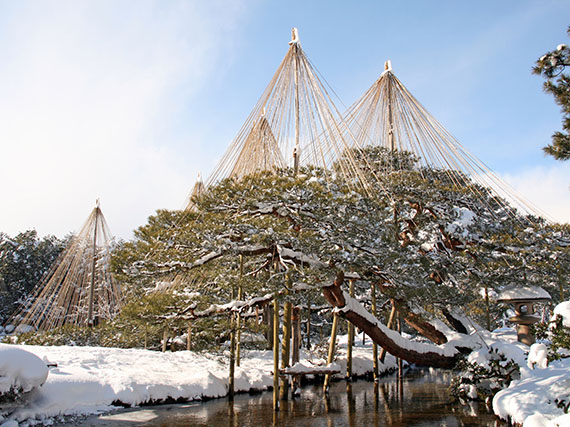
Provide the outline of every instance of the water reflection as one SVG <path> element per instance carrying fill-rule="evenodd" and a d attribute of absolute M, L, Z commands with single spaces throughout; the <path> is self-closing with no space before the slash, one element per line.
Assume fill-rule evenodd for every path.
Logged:
<path fill-rule="evenodd" d="M 183 405 L 171 405 L 135 410 L 129 413 L 134 415 L 142 411 L 153 412 L 154 416 L 150 422 L 133 421 L 130 425 L 147 426 L 271 426 L 355 426 L 489 426 L 506 425 L 487 412 L 484 406 L 451 404 L 448 391 L 449 373 L 423 370 L 408 373 L 401 381 L 394 377 L 386 377 L 375 383 L 367 381 L 341 382 L 332 383 L 328 395 L 323 396 L 321 386 L 310 386 L 303 388 L 301 395 L 293 400 L 280 401 L 280 411 L 273 412 L 271 392 L 255 395 L 236 395 L 233 402 L 223 399 Z M 117 414 L 87 420 L 83 425 L 111 426 L 129 425 L 125 418 L 129 412 L 121 412 L 120 420 L 114 420 Z"/>

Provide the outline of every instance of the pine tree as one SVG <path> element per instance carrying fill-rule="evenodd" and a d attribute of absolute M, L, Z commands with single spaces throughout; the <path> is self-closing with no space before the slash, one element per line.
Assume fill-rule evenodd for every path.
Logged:
<path fill-rule="evenodd" d="M 568 46 L 564 44 L 559 44 L 555 50 L 548 52 L 539 59 L 533 69 L 533 74 L 542 75 L 546 80 L 543 86 L 544 91 L 553 95 L 556 103 L 561 107 L 563 117 L 562 124 L 562 131 L 555 132 L 552 136 L 552 144 L 543 148 L 544 152 L 552 156 L 558 160 L 566 160 L 570 159 L 570 77 L 566 72 L 566 67 L 570 66 L 570 50 Z M 567 31 L 570 36 L 570 26 Z"/>

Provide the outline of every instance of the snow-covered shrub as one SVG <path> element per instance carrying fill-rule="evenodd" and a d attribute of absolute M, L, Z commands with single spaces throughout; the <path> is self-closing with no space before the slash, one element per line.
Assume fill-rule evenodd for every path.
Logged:
<path fill-rule="evenodd" d="M 570 357 L 570 301 L 566 301 L 559 304 L 555 307 L 553 315 L 549 323 L 543 324 L 539 324 L 535 325 L 535 334 L 538 340 L 542 340 L 547 344 L 548 350 L 548 362 Z"/>
<path fill-rule="evenodd" d="M 486 364 L 482 364 L 474 362 L 470 362 L 465 359 L 461 360 L 454 369 L 455 374 L 451 384 L 452 395 L 459 399 L 468 400 L 482 400 L 486 401 L 494 396 L 497 392 L 506 387 L 508 387 L 512 380 L 520 377 L 520 366 L 512 359 L 508 359 L 504 354 L 493 348 L 489 349 L 489 356 Z"/>
<path fill-rule="evenodd" d="M 48 369 L 46 365 L 40 358 L 33 354 L 19 348 L 4 344 L 0 344 L 0 415 L 4 415 L 16 406 L 21 403 L 26 393 L 30 392 L 43 384 L 47 378 L 48 374 Z"/>

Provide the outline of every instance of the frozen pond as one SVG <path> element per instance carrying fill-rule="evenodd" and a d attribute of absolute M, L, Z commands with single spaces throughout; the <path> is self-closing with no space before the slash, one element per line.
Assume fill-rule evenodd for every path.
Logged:
<path fill-rule="evenodd" d="M 286 426 L 455 426 L 494 426 L 505 425 L 486 410 L 485 405 L 472 404 L 467 406 L 451 403 L 448 387 L 450 376 L 447 372 L 420 370 L 407 373 L 401 382 L 394 376 L 382 377 L 376 387 L 373 382 L 361 380 L 350 383 L 343 381 L 332 383 L 328 397 L 323 397 L 322 387 L 317 385 L 304 387 L 300 396 L 293 400 L 281 401 L 280 411 L 275 413 L 272 408 L 272 392 L 253 395 L 245 394 L 237 395 L 232 404 L 227 398 L 186 404 L 166 405 L 122 410 L 112 414 L 89 418 L 74 425 L 91 426 L 248 426 L 260 427 L 273 425 Z"/>

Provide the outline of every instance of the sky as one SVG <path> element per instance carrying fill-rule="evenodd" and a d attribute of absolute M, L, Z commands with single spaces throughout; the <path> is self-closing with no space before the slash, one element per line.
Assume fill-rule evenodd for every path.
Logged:
<path fill-rule="evenodd" d="M 33 228 L 42 236 L 52 234 L 60 237 L 79 230 L 98 200 L 114 235 L 125 240 L 158 209 L 181 209 L 199 173 L 207 179 L 256 103 L 288 49 L 292 26 L 297 26 L 304 51 L 335 92 L 337 108 L 343 112 L 371 86 L 383 70 L 384 60 L 391 59 L 393 71 L 417 99 L 472 153 L 558 222 L 570 222 L 570 162 L 557 162 L 541 152 L 553 132 L 561 129 L 561 112 L 551 96 L 542 91 L 543 78 L 530 74 L 534 62 L 544 53 L 569 40 L 567 32 L 570 2 L 560 0 L 526 1 L 516 0 L 467 2 L 410 0 L 405 2 L 367 1 L 263 1 L 259 0 L 161 1 L 138 0 L 0 1 L 0 231 L 12 236 Z"/>

